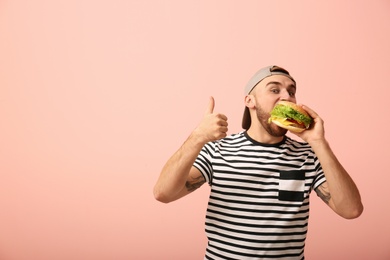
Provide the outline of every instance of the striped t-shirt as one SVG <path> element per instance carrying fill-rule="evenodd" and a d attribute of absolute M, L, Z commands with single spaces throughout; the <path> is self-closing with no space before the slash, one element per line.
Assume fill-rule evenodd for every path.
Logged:
<path fill-rule="evenodd" d="M 204 146 L 194 164 L 201 172 L 211 187 L 211 191 L 206 216 L 206 231 L 208 242 L 205 259 L 304 259 L 304 250 L 309 214 L 309 195 L 311 191 L 326 181 L 319 161 L 309 145 L 303 142 L 299 142 L 286 136 L 283 141 L 277 144 L 262 144 L 250 138 L 247 133 L 243 131 L 215 142 L 208 143 Z"/>

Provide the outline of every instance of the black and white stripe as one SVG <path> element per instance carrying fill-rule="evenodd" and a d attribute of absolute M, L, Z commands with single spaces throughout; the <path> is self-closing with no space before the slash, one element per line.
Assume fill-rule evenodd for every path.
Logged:
<path fill-rule="evenodd" d="M 311 191 L 325 181 L 320 163 L 308 144 L 286 137 L 281 143 L 273 145 L 261 144 L 251 139 L 244 131 L 218 141 L 206 144 L 193 165 L 200 170 L 211 187 L 211 190 L 206 218 L 206 231 L 209 243 L 206 252 L 206 259 L 303 259 L 309 212 L 309 195 Z"/>

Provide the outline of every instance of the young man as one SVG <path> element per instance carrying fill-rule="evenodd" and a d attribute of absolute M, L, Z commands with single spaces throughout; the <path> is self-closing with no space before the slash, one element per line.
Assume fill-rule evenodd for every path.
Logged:
<path fill-rule="evenodd" d="M 304 250 L 309 214 L 309 195 L 312 190 L 333 210 L 342 217 L 349 219 L 358 217 L 363 212 L 363 207 L 358 189 L 349 175 L 337 159 L 324 136 L 324 123 L 317 113 L 306 106 L 302 106 L 314 120 L 310 128 L 296 135 L 306 142 L 300 142 L 286 136 L 286 130 L 268 122 L 270 112 L 278 101 L 285 100 L 296 103 L 296 82 L 286 69 L 276 66 L 268 66 L 258 71 L 250 80 L 245 88 L 245 108 L 242 127 L 247 130 L 227 137 L 228 125 L 226 115 L 213 113 L 214 107 L 214 99 L 210 98 L 210 103 L 202 121 L 179 149 L 166 163 L 154 188 L 154 195 L 157 200 L 167 203 L 178 199 L 194 191 L 206 182 L 212 187 L 206 217 L 206 230 L 208 241 L 205 259 L 304 259 Z"/>

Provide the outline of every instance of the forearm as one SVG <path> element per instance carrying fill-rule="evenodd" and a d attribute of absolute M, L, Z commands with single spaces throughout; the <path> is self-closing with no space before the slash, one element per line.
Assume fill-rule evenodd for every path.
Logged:
<path fill-rule="evenodd" d="M 163 168 L 157 181 L 154 188 L 154 195 L 156 199 L 162 202 L 169 202 L 175 200 L 183 195 L 180 194 L 185 187 L 191 168 L 200 151 L 204 145 L 205 141 L 200 138 L 194 133 L 192 133 L 179 149 L 173 155 L 167 162 Z"/>
<path fill-rule="evenodd" d="M 327 180 L 327 184 L 330 197 L 329 204 L 337 214 L 345 218 L 356 218 L 362 213 L 363 207 L 359 191 L 351 177 L 341 164 L 331 149 L 327 141 L 324 139 L 311 144 L 311 145 L 321 164 Z"/>

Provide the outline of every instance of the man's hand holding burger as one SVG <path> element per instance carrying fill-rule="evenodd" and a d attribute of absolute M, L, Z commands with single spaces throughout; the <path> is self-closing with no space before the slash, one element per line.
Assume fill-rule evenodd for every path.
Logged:
<path fill-rule="evenodd" d="M 305 141 L 310 144 L 312 144 L 319 141 L 324 141 L 325 137 L 324 122 L 316 112 L 307 106 L 305 105 L 300 105 L 301 108 L 305 110 L 312 119 L 312 123 L 308 129 L 304 131 L 299 133 L 295 132 L 294 133 Z"/>

